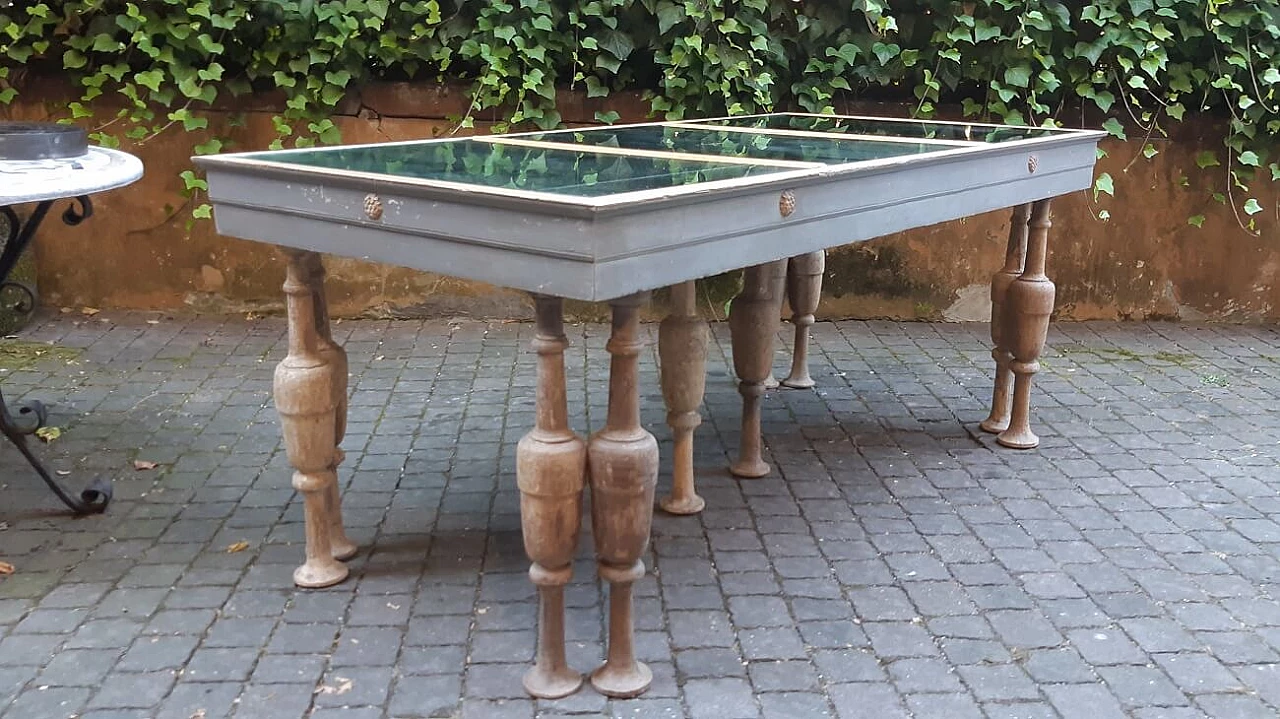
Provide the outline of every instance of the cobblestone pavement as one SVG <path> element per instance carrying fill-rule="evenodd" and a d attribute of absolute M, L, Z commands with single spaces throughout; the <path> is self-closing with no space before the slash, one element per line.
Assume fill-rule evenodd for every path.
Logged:
<path fill-rule="evenodd" d="M 817 391 L 778 390 L 766 398 L 766 437 L 777 472 L 764 480 L 734 481 L 723 468 L 736 439 L 739 401 L 727 367 L 727 328 L 718 326 L 696 459 L 707 510 L 698 518 L 655 518 L 647 578 L 637 586 L 638 649 L 655 673 L 654 687 L 640 700 L 609 701 L 589 689 L 555 703 L 526 699 L 518 679 L 533 655 L 535 603 L 522 549 L 513 468 L 515 442 L 533 424 L 531 325 L 361 321 L 337 325 L 351 355 L 354 391 L 344 471 L 346 520 L 363 549 L 346 584 L 323 591 L 295 590 L 290 575 L 302 552 L 301 504 L 292 491 L 269 396 L 272 368 L 283 353 L 283 321 L 103 314 L 46 318 L 23 337 L 83 350 L 73 364 L 49 358 L 3 375 L 7 393 L 48 400 L 63 437 L 41 448 L 74 484 L 100 472 L 115 477 L 117 498 L 106 516 L 70 519 L 7 445 L 0 451 L 0 557 L 17 568 L 0 582 L 0 715 L 11 719 L 500 717 L 933 718 L 1275 717 L 1280 710 L 1279 471 L 1280 332 L 1268 328 L 1158 324 L 1055 325 L 1035 396 L 1039 451 L 1001 450 L 975 427 L 984 416 L 991 371 L 986 326 L 842 322 L 815 327 Z M 605 326 L 571 327 L 570 403 L 577 431 L 601 425 L 606 395 Z M 590 670 L 603 655 L 602 595 L 586 534 L 568 593 L 571 664 Z M 665 492 L 669 443 L 651 349 L 643 364 L 644 419 L 663 443 Z"/>

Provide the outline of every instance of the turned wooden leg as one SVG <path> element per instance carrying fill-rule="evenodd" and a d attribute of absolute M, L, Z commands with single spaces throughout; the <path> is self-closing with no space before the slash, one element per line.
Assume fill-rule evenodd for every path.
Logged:
<path fill-rule="evenodd" d="M 788 302 L 792 311 L 791 321 L 795 328 L 795 336 L 791 369 L 789 376 L 780 382 L 784 386 L 803 389 L 811 388 L 816 384 L 809 373 L 808 356 L 810 329 L 816 320 L 814 315 L 820 300 L 823 275 L 825 271 L 825 251 L 819 251 L 790 258 L 788 262 L 786 285 Z"/>
<path fill-rule="evenodd" d="M 690 281 L 672 287 L 672 311 L 659 327 L 660 378 L 667 411 L 667 422 L 673 432 L 673 474 L 671 495 L 661 501 L 662 508 L 671 514 L 686 515 L 700 512 L 705 506 L 704 500 L 696 494 L 693 464 L 693 433 L 702 421 L 699 411 L 705 392 L 705 368 L 708 349 L 708 331 L 706 323 L 697 313 L 695 283 Z"/>
<path fill-rule="evenodd" d="M 610 697 L 634 697 L 646 690 L 653 679 L 648 667 L 635 659 L 633 631 L 632 584 L 644 576 L 645 569 L 641 558 L 649 541 L 659 456 L 657 441 L 640 425 L 637 367 L 642 344 L 638 337 L 638 307 L 646 296 L 641 294 L 612 301 L 612 333 L 606 347 L 611 356 L 608 413 L 605 427 L 590 438 L 588 445 L 589 474 L 592 496 L 592 524 L 600 576 L 610 583 L 609 647 L 606 662 L 590 676 L 594 689 Z"/>
<path fill-rule="evenodd" d="M 336 406 L 334 387 L 337 381 L 335 365 L 321 352 L 314 295 L 311 285 L 313 259 L 308 252 L 288 250 L 287 278 L 283 288 L 288 299 L 289 353 L 276 368 L 274 379 L 274 400 L 280 416 L 289 460 L 294 469 L 293 486 L 305 496 L 306 562 L 294 572 L 294 582 L 303 587 L 325 587 L 341 582 L 348 576 L 348 567 L 334 558 L 331 538 L 330 495 L 335 484 Z"/>
<path fill-rule="evenodd" d="M 758 478 L 767 475 L 772 469 L 761 457 L 761 401 L 765 388 L 764 382 L 772 370 L 773 346 L 779 324 L 780 303 L 785 279 L 786 259 L 752 267 L 745 270 L 743 291 L 732 301 L 729 319 L 734 367 L 739 380 L 739 391 L 743 399 L 742 424 L 739 459 L 729 467 L 732 475 L 743 478 Z"/>
<path fill-rule="evenodd" d="M 533 346 L 538 355 L 535 426 L 517 445 L 517 481 L 521 496 L 521 514 L 525 550 L 532 562 L 529 576 L 538 589 L 540 605 L 537 654 L 534 666 L 524 676 L 523 685 L 530 695 L 551 700 L 574 693 L 582 684 L 582 675 L 568 667 L 565 656 L 564 589 L 570 578 L 581 525 L 582 496 L 586 470 L 586 443 L 568 427 L 564 360 L 563 355 L 568 343 L 563 331 L 562 299 L 535 295 L 537 326 Z"/>
<path fill-rule="evenodd" d="M 312 292 L 315 312 L 319 351 L 324 360 L 333 365 L 334 378 L 333 387 L 335 407 L 335 443 L 332 470 L 336 478 L 338 467 L 345 460 L 345 454 L 339 446 L 345 435 L 348 404 L 348 359 L 344 349 L 333 340 L 324 286 L 325 270 L 321 256 L 317 253 L 308 253 L 307 260 L 310 271 L 308 282 Z M 342 519 L 340 483 L 335 480 L 326 491 L 327 515 L 330 521 L 330 539 L 333 556 L 340 560 L 349 559 L 357 553 L 358 547 L 347 537 Z"/>
<path fill-rule="evenodd" d="M 1030 205 L 1021 205 L 1015 209 L 1012 216 L 1004 266 L 991 277 L 991 336 L 993 344 L 992 356 L 996 365 L 996 371 L 990 415 L 980 425 L 981 430 L 992 433 L 1000 433 L 1008 428 L 1013 377 L 1010 367 L 1013 358 L 1003 337 L 1003 309 L 1008 288 L 1023 271 L 1026 254 Z"/>
<path fill-rule="evenodd" d="M 1033 377 L 1040 369 L 1038 359 L 1045 345 L 1050 317 L 1054 306 L 1055 286 L 1045 275 L 1048 233 L 1050 226 L 1050 200 L 1042 200 L 1034 203 L 1031 210 L 1025 268 L 1022 274 L 1010 284 L 1004 298 L 1002 338 L 1012 355 L 1010 367 L 1015 379 L 1009 427 L 997 436 L 997 441 L 1004 446 L 1021 449 L 1037 447 L 1039 439 L 1029 428 L 1030 395 Z"/>

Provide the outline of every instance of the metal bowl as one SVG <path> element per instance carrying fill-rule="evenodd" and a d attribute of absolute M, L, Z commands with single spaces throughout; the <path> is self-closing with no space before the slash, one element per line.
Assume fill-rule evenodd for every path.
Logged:
<path fill-rule="evenodd" d="M 73 158 L 85 155 L 88 151 L 88 141 L 86 132 L 78 127 L 53 123 L 11 122 L 4 121 L 0 125 L 0 161 L 26 161 Z"/>

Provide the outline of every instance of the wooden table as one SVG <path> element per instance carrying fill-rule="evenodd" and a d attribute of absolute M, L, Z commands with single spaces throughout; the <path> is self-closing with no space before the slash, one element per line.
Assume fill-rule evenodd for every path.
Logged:
<path fill-rule="evenodd" d="M 704 386 L 707 328 L 695 309 L 693 280 L 745 267 L 744 287 L 730 312 L 734 364 L 743 398 L 743 433 L 734 475 L 759 478 L 771 470 L 761 457 L 760 399 L 768 380 L 784 290 L 787 286 L 802 339 L 816 304 L 822 251 L 831 247 L 1004 207 L 1014 207 L 1006 266 L 993 278 L 993 335 L 997 373 L 991 416 L 982 425 L 1008 447 L 1036 446 L 1029 422 L 1029 394 L 1053 306 L 1054 286 L 1044 275 L 1050 197 L 1090 187 L 1100 132 L 856 117 L 780 114 L 496 136 L 194 157 L 207 172 L 219 232 L 286 247 L 289 351 L 275 373 L 275 396 L 297 489 L 306 497 L 307 560 L 294 574 L 299 586 L 320 587 L 343 581 L 356 546 L 343 534 L 337 480 L 347 403 L 347 359 L 329 331 L 320 252 L 369 259 L 525 290 L 535 296 L 538 375 L 535 427 L 518 443 L 517 466 L 524 537 L 541 603 L 537 660 L 523 681 L 530 695 L 553 698 L 578 689 L 582 677 L 564 662 L 564 593 L 579 532 L 584 487 L 592 492 L 593 529 L 600 575 L 611 583 L 608 659 L 590 677 L 596 689 L 610 696 L 636 696 L 648 687 L 652 674 L 633 654 L 631 585 L 643 575 L 658 468 L 658 444 L 639 422 L 637 312 L 650 290 L 671 285 L 674 309 L 659 331 L 661 383 L 675 442 L 673 493 L 662 506 L 676 513 L 696 512 L 704 506 L 694 489 L 691 446 Z M 605 426 L 585 441 L 567 426 L 562 298 L 608 302 L 613 309 L 608 414 Z M 802 343 L 788 384 L 810 386 Z"/>

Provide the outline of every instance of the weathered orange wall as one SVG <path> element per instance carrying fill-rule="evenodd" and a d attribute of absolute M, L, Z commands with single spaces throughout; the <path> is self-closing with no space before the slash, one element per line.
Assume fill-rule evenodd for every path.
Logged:
<path fill-rule="evenodd" d="M 1194 165 L 1197 151 L 1219 147 L 1211 122 L 1193 122 L 1173 139 L 1154 143 L 1161 153 L 1152 160 L 1133 159 L 1141 144 L 1109 141 L 1098 169 L 1114 176 L 1116 195 L 1093 202 L 1091 193 L 1079 192 L 1055 202 L 1050 267 L 1058 288 L 1058 319 L 1125 319 L 1166 318 L 1260 321 L 1278 318 L 1275 276 L 1280 266 L 1280 232 L 1277 228 L 1277 194 L 1270 188 L 1259 198 L 1267 211 L 1257 216 L 1264 232 L 1253 235 L 1241 228 L 1231 208 L 1210 201 L 1209 178 Z M 209 136 L 206 132 L 187 134 L 175 126 L 144 144 L 124 147 L 143 159 L 147 176 L 134 186 L 95 197 L 96 218 L 74 229 L 49 221 L 36 243 L 41 301 L 52 306 L 212 311 L 274 311 L 280 307 L 281 266 L 272 247 L 215 235 L 211 221 L 191 222 L 178 173 L 190 168 L 191 147 Z M 1001 211 L 830 251 L 822 317 L 864 317 L 982 319 L 987 315 L 986 282 L 1002 263 L 1008 216 Z M 335 258 L 329 263 L 333 310 L 346 315 L 528 317 L 528 303 L 521 293 L 400 268 Z M 349 98 L 337 119 L 345 142 L 358 143 L 431 137 L 451 131 L 450 117 L 462 116 L 467 98 L 454 88 L 389 84 L 366 88 L 360 97 Z M 209 132 L 232 140 L 226 150 L 264 149 L 273 137 L 270 97 L 213 114 Z M 43 119 L 60 117 L 70 96 L 55 82 L 28 83 L 14 104 L 0 110 L 0 119 Z M 567 122 L 587 124 L 604 103 L 565 93 L 560 108 Z M 645 104 L 636 96 L 608 100 L 625 120 L 644 120 Z M 732 280 L 712 281 L 710 314 L 732 290 Z M 1188 216 L 1205 214 L 1203 228 L 1188 226 Z M 593 308 L 577 306 L 578 314 L 592 314 Z"/>

